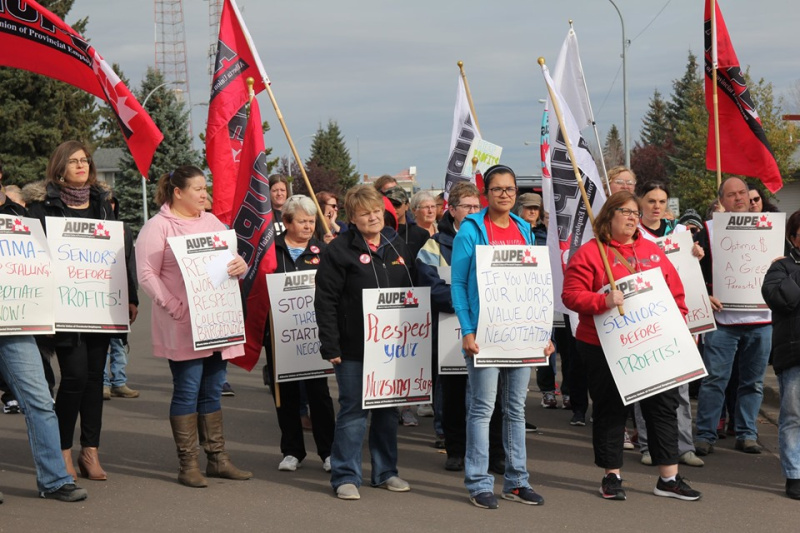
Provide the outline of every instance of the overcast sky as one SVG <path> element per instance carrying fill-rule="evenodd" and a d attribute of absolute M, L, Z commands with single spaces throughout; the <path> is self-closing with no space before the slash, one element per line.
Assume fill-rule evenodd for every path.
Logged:
<path fill-rule="evenodd" d="M 496 0 L 492 2 L 344 0 L 241 0 L 237 1 L 272 83 L 273 91 L 302 158 L 307 158 L 312 134 L 331 118 L 339 122 L 352 158 L 362 174 L 394 174 L 415 165 L 423 187 L 442 187 L 448 154 L 458 74 L 457 61 L 463 59 L 484 139 L 504 147 L 502 161 L 520 174 L 529 174 L 539 169 L 538 140 L 542 105 L 537 102 L 547 94 L 537 59 L 544 55 L 551 69 L 573 18 L 593 108 L 602 139 L 613 123 L 623 132 L 623 104 L 620 19 L 611 3 L 604 0 Z M 703 0 L 615 0 L 625 19 L 626 37 L 632 41 L 628 51 L 628 82 L 631 137 L 635 141 L 650 97 L 656 88 L 668 96 L 673 80 L 683 75 L 689 50 L 702 56 Z M 721 8 L 742 67 L 750 65 L 752 76 L 773 82 L 777 94 L 786 94 L 799 78 L 796 39 L 800 8 L 796 0 L 722 1 Z M 76 0 L 66 22 L 89 16 L 86 35 L 105 60 L 119 63 L 134 87 L 138 87 L 147 67 L 155 65 L 153 0 Z M 183 0 L 195 135 L 205 129 L 207 108 L 196 104 L 208 102 L 210 79 L 207 72 L 210 39 L 208 0 Z M 263 118 L 273 126 L 265 140 L 278 156 L 291 154 L 267 95 L 259 95 Z"/>

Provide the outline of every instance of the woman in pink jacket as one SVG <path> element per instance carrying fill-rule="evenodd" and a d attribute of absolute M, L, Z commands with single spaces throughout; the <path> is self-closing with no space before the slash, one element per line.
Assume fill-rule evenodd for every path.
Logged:
<path fill-rule="evenodd" d="M 244 354 L 243 345 L 237 345 L 218 350 L 194 350 L 186 289 L 178 263 L 167 241 L 169 237 L 226 230 L 225 226 L 213 215 L 204 211 L 207 194 L 205 177 L 200 169 L 193 166 L 182 166 L 160 178 L 155 201 L 161 206 L 160 211 L 144 225 L 137 240 L 137 268 L 140 285 L 153 301 L 151 324 L 154 356 L 168 359 L 174 386 L 170 410 L 170 420 L 180 462 L 178 482 L 191 487 L 206 487 L 207 483 L 198 466 L 198 438 L 208 457 L 207 476 L 241 480 L 249 479 L 253 474 L 234 467 L 225 451 L 220 398 L 226 374 L 227 360 Z M 246 271 L 246 262 L 237 255 L 227 266 L 228 275 L 235 278 Z"/>

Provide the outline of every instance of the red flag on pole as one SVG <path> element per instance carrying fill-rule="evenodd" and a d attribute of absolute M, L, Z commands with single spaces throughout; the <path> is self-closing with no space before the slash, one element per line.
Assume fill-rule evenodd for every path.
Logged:
<path fill-rule="evenodd" d="M 709 114 L 709 120 L 706 165 L 709 170 L 716 170 L 715 133 L 713 115 L 713 69 L 717 68 L 719 131 L 722 172 L 759 178 L 772 193 L 778 191 L 783 185 L 779 169 L 744 79 L 724 21 L 718 3 L 715 2 L 715 21 L 716 35 L 712 34 L 711 15 L 711 0 L 705 0 L 705 82 L 706 104 Z"/>
<path fill-rule="evenodd" d="M 131 154 L 141 175 L 147 175 L 155 151 L 164 136 L 147 113 L 109 65 L 86 40 L 57 16 L 33 0 L 25 2 L 6 2 L 4 10 L 0 2 L 0 65 L 29 71 L 65 82 L 102 99 L 108 103 L 114 112 Z"/>
<path fill-rule="evenodd" d="M 249 76 L 254 79 L 254 95 L 263 91 L 269 81 L 260 59 L 255 51 L 248 31 L 233 0 L 225 0 L 220 20 L 220 29 L 210 97 L 206 136 L 206 155 L 208 166 L 213 177 L 213 212 L 225 225 L 230 225 L 240 157 L 243 146 L 244 132 L 247 122 L 245 106 L 249 99 L 249 92 L 246 80 Z"/>

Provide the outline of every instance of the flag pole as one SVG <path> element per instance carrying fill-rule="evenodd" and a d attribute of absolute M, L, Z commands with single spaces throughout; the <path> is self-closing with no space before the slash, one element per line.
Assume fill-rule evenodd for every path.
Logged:
<path fill-rule="evenodd" d="M 475 122 L 475 127 L 480 135 L 480 129 L 472 98 L 470 89 L 465 72 L 463 66 L 463 61 L 458 60 L 457 64 L 465 87 L 465 91 L 472 116 Z"/>
<path fill-rule="evenodd" d="M 593 226 L 595 220 L 589 199 L 585 189 L 580 170 L 577 164 L 563 119 L 561 109 L 558 100 L 549 84 L 546 84 L 551 101 L 553 105 L 553 110 L 556 115 L 564 140 L 573 169 L 576 180 L 580 189 L 581 195 L 590 220 Z M 609 280 L 611 290 L 616 290 L 616 283 L 612 273 L 605 249 L 598 235 L 594 234 L 595 238 L 607 276 Z M 545 61 L 544 57 L 538 57 L 538 63 L 544 69 L 545 67 Z M 617 306 L 620 315 L 624 315 L 624 310 L 622 305 Z"/>
<path fill-rule="evenodd" d="M 712 61 L 712 94 L 715 144 L 716 172 L 717 188 L 721 187 L 721 153 L 719 123 L 717 73 L 718 63 L 716 25 L 716 0 L 710 0 L 711 33 Z"/>

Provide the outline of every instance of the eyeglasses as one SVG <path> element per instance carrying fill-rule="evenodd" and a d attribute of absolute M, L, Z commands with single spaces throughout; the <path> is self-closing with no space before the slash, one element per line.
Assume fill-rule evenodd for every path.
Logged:
<path fill-rule="evenodd" d="M 500 197 L 504 194 L 511 196 L 515 196 L 518 190 L 518 187 L 508 187 L 504 188 L 498 187 L 488 189 L 492 194 L 493 196 Z"/>
<path fill-rule="evenodd" d="M 612 184 L 613 183 L 619 186 L 635 186 L 636 182 L 633 180 L 614 179 L 616 180 L 612 180 Z"/>
<path fill-rule="evenodd" d="M 339 205 L 335 203 L 333 204 L 326 204 L 327 206 L 332 208 L 336 210 L 339 210 Z"/>
<path fill-rule="evenodd" d="M 81 166 L 88 165 L 91 163 L 91 159 L 87 158 L 83 158 L 79 159 L 70 159 L 67 161 L 68 165 L 73 166 L 77 166 L 80 164 Z"/>
<path fill-rule="evenodd" d="M 751 204 L 761 202 L 761 197 L 756 197 L 754 198 L 750 198 L 750 200 L 749 200 Z"/>
<path fill-rule="evenodd" d="M 461 208 L 469 212 L 472 211 L 476 211 L 474 212 L 480 211 L 481 207 L 479 204 L 459 204 L 455 207 L 460 208 Z"/>
<path fill-rule="evenodd" d="M 643 214 L 639 211 L 633 210 L 626 208 L 616 208 L 616 210 L 624 216 L 627 217 L 632 216 L 636 218 L 641 218 Z"/>

